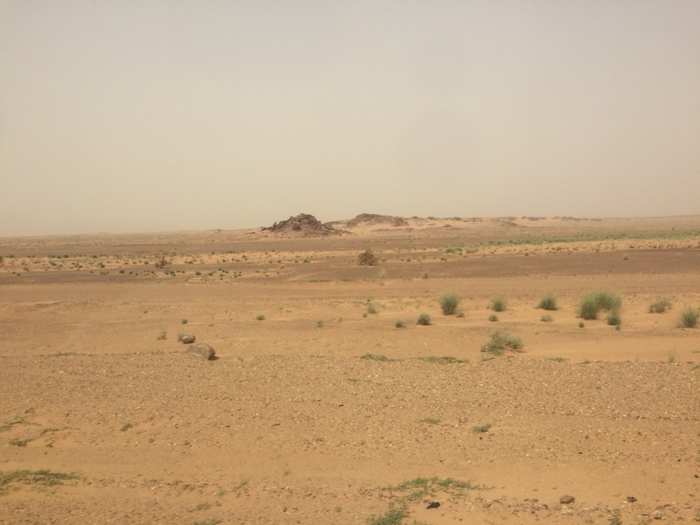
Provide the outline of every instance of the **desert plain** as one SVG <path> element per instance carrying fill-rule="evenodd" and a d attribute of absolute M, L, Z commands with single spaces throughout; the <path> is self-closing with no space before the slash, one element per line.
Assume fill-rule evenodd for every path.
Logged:
<path fill-rule="evenodd" d="M 1 238 L 0 257 L 0 524 L 470 524 L 609 524 L 688 523 L 700 520 L 700 329 L 681 326 L 681 312 L 700 307 L 700 216 L 588 220 L 573 217 L 403 218 L 368 215 L 320 226 L 305 220 L 296 227 L 150 234 Z M 578 317 L 582 296 L 599 290 L 621 297 L 620 323 L 608 324 L 605 311 L 594 321 Z M 216 349 L 216 359 L 206 361 L 177 339 L 186 333 Z M 495 332 L 518 338 L 523 348 L 491 352 L 484 346 Z M 440 298 L 454 293 L 461 302 L 453 315 L 443 315 Z M 372 265 L 358 264 L 358 256 L 369 248 L 377 258 Z M 554 311 L 536 307 L 549 294 L 557 300 Z M 650 304 L 667 300 L 665 312 L 650 313 Z M 430 325 L 416 324 L 421 313 L 430 316 Z M 494 298 L 502 299 L 504 308 L 492 309 Z"/>

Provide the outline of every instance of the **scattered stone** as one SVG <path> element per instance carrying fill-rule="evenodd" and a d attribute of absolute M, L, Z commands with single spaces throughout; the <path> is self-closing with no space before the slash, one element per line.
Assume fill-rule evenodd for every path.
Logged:
<path fill-rule="evenodd" d="M 637 498 L 633 496 L 628 496 L 627 495 L 626 500 L 629 503 L 633 503 L 637 501 Z"/>
<path fill-rule="evenodd" d="M 178 342 L 180 342 L 184 344 L 191 344 L 195 342 L 197 338 L 193 335 L 184 333 L 180 333 L 178 336 Z"/>
<path fill-rule="evenodd" d="M 438 501 L 430 501 L 427 506 L 426 509 L 435 509 L 440 507 L 441 505 L 442 504 Z"/>
<path fill-rule="evenodd" d="M 560 503 L 566 505 L 574 503 L 575 499 L 576 498 L 570 495 L 564 495 L 560 497 Z"/>
<path fill-rule="evenodd" d="M 214 348 L 208 344 L 204 343 L 196 343 L 198 344 L 193 344 L 187 347 L 187 351 L 200 357 L 206 360 L 212 360 L 216 359 L 216 356 Z"/>
<path fill-rule="evenodd" d="M 359 254 L 357 260 L 359 265 L 364 266 L 373 266 L 377 265 L 379 261 L 377 257 L 371 249 L 367 249 Z"/>
<path fill-rule="evenodd" d="M 659 510 L 655 510 L 651 515 L 651 517 L 655 520 L 659 520 L 663 519 L 664 515 L 662 514 L 664 513 Z"/>

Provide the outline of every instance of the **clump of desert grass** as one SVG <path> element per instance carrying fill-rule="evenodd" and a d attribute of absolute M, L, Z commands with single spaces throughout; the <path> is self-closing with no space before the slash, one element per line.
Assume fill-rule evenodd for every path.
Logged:
<path fill-rule="evenodd" d="M 366 353 L 361 356 L 360 359 L 367 360 L 371 361 L 386 362 L 392 361 L 393 360 L 381 354 Z"/>
<path fill-rule="evenodd" d="M 504 297 L 494 297 L 491 301 L 489 305 L 490 309 L 496 312 L 504 312 L 507 308 L 507 303 Z"/>
<path fill-rule="evenodd" d="M 481 352 L 487 353 L 492 355 L 501 356 L 506 350 L 515 351 L 520 351 L 524 346 L 522 340 L 518 337 L 504 331 L 498 331 L 491 334 L 490 338 L 481 348 Z"/>
<path fill-rule="evenodd" d="M 499 320 L 498 316 L 494 314 L 491 314 L 488 318 L 489 321 L 492 322 L 498 322 Z"/>
<path fill-rule="evenodd" d="M 557 300 L 555 296 L 551 294 L 547 294 L 542 298 L 538 304 L 537 308 L 546 310 L 550 311 L 554 311 L 558 309 Z"/>
<path fill-rule="evenodd" d="M 36 485 L 48 487 L 60 485 L 67 481 L 80 479 L 77 474 L 71 473 L 54 472 L 49 470 L 14 470 L 16 471 L 0 472 L 0 494 L 6 491 L 11 484 L 19 484 Z"/>
<path fill-rule="evenodd" d="M 619 310 L 622 304 L 622 299 L 617 295 L 607 292 L 602 291 L 588 294 L 582 299 L 578 311 L 578 316 L 586 320 L 593 320 L 597 319 L 600 312 L 603 311 L 614 312 Z"/>
<path fill-rule="evenodd" d="M 680 321 L 680 326 L 684 328 L 696 328 L 698 324 L 698 320 L 700 317 L 700 312 L 697 308 L 687 307 L 681 312 Z"/>
<path fill-rule="evenodd" d="M 607 319 L 607 324 L 611 326 L 620 327 L 622 322 L 620 314 L 618 310 L 612 310 L 608 315 L 606 321 Z"/>
<path fill-rule="evenodd" d="M 421 313 L 418 318 L 417 320 L 417 324 L 423 326 L 428 326 L 432 324 L 432 320 L 430 316 L 426 313 Z"/>
<path fill-rule="evenodd" d="M 447 294 L 440 298 L 440 304 L 443 314 L 447 316 L 456 314 L 460 303 L 460 298 L 455 294 Z"/>
<path fill-rule="evenodd" d="M 653 303 L 649 307 L 649 313 L 663 313 L 672 308 L 672 303 L 667 299 L 663 298 L 659 298 Z"/>
<path fill-rule="evenodd" d="M 406 326 L 405 322 L 401 320 L 397 320 L 394 325 L 396 327 L 394 328 L 401 329 L 406 328 Z"/>
<path fill-rule="evenodd" d="M 399 525 L 404 522 L 404 521 L 408 515 L 407 509 L 401 507 L 389 509 L 386 513 L 376 516 L 372 516 L 367 520 L 368 525 Z"/>

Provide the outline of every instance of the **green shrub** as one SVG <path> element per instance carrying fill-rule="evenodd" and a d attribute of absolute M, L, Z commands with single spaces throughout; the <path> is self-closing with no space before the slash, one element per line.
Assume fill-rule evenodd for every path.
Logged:
<path fill-rule="evenodd" d="M 681 312 L 680 323 L 681 327 L 686 328 L 693 328 L 697 327 L 698 321 L 700 317 L 700 311 L 694 308 L 688 307 Z"/>
<path fill-rule="evenodd" d="M 558 309 L 557 300 L 555 296 L 548 294 L 543 297 L 538 305 L 538 308 L 550 311 L 554 311 Z"/>
<path fill-rule="evenodd" d="M 428 326 L 432 324 L 432 322 L 431 318 L 428 314 L 424 313 L 421 313 L 418 318 L 417 321 L 417 325 Z"/>
<path fill-rule="evenodd" d="M 671 303 L 668 299 L 660 298 L 650 305 L 649 309 L 649 313 L 663 313 L 667 310 L 673 308 Z"/>
<path fill-rule="evenodd" d="M 502 312 L 506 310 L 507 306 L 506 300 L 502 297 L 496 297 L 491 300 L 490 306 L 490 310 L 491 309 L 496 312 Z"/>
<path fill-rule="evenodd" d="M 605 292 L 595 292 L 584 296 L 579 307 L 578 316 L 586 320 L 592 320 L 597 319 L 600 311 L 619 311 L 622 304 L 622 300 L 619 296 Z"/>
<path fill-rule="evenodd" d="M 256 317 L 256 320 L 261 321 L 265 320 L 266 319 L 265 315 L 264 315 L 261 314 Z"/>
<path fill-rule="evenodd" d="M 596 299 L 602 310 L 610 311 L 619 309 L 622 305 L 622 301 L 620 297 L 616 295 L 606 292 L 598 292 L 596 295 Z"/>
<path fill-rule="evenodd" d="M 405 328 L 406 326 L 404 322 L 405 321 L 399 320 L 398 319 L 395 323 L 395 328 L 402 329 L 400 328 Z"/>
<path fill-rule="evenodd" d="M 585 326 L 585 325 L 581 320 L 578 325 L 580 329 L 581 328 L 584 328 Z"/>
<path fill-rule="evenodd" d="M 491 322 L 496 322 L 500 319 L 495 314 L 491 314 L 488 319 Z"/>
<path fill-rule="evenodd" d="M 378 309 L 376 305 L 374 303 L 370 302 L 367 306 L 367 313 L 370 314 L 378 314 Z"/>
<path fill-rule="evenodd" d="M 454 315 L 456 312 L 460 302 L 460 300 L 458 296 L 454 294 L 448 294 L 443 296 L 440 300 L 440 304 L 442 311 L 444 315 Z"/>
<path fill-rule="evenodd" d="M 524 345 L 521 339 L 506 332 L 494 332 L 490 337 L 490 339 L 481 347 L 481 352 L 489 353 L 495 355 L 502 355 L 506 350 L 517 351 L 522 349 Z"/>
<path fill-rule="evenodd" d="M 621 325 L 621 317 L 618 311 L 614 310 L 615 311 L 610 312 L 607 317 L 607 324 L 611 326 L 615 326 L 617 327 Z"/>

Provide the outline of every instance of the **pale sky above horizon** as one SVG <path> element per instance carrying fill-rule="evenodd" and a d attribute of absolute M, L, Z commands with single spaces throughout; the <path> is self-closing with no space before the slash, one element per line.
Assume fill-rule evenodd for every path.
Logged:
<path fill-rule="evenodd" d="M 626 216 L 700 214 L 700 0 L 557 1 L 547 0 L 293 2 L 253 1 L 64 1 L 0 0 L 0 180 L 4 199 L 0 211 L 0 235 L 159 231 L 262 226 L 303 211 L 325 220 L 348 218 L 360 212 L 446 216 L 541 215 Z"/>

